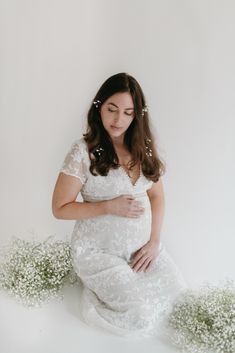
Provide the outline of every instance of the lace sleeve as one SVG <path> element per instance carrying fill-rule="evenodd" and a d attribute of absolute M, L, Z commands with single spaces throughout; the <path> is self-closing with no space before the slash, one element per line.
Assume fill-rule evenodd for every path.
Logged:
<path fill-rule="evenodd" d="M 70 149 L 65 157 L 65 158 L 59 171 L 72 176 L 79 178 L 83 185 L 86 182 L 87 178 L 87 166 L 85 162 L 84 153 L 84 146 L 76 140 L 71 146 Z"/>

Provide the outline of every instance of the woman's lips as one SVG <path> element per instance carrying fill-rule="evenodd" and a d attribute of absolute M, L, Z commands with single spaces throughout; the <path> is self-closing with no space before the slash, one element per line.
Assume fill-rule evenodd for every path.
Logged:
<path fill-rule="evenodd" d="M 114 130 L 118 130 L 122 128 L 120 127 L 112 126 L 110 127 L 114 129 Z"/>

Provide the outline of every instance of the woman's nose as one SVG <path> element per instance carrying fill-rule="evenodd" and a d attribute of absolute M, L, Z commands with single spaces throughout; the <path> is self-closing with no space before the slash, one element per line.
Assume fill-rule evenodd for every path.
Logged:
<path fill-rule="evenodd" d="M 123 113 L 119 112 L 117 112 L 117 114 L 115 116 L 115 121 L 119 121 L 122 117 Z"/>

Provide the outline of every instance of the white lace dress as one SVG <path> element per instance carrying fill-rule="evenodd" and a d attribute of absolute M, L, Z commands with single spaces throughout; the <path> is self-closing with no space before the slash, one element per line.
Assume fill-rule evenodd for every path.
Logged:
<path fill-rule="evenodd" d="M 111 199 L 123 194 L 132 194 L 144 204 L 145 212 L 138 218 L 130 218 L 112 215 L 104 215 L 76 221 L 71 239 L 73 266 L 82 283 L 82 313 L 84 321 L 89 325 L 96 327 L 102 327 L 116 334 L 126 337 L 147 337 L 153 335 L 159 335 L 169 312 L 172 307 L 172 303 L 181 290 L 187 289 L 187 285 L 181 273 L 161 242 L 161 250 L 152 267 L 145 272 L 134 272 L 130 266 L 129 262 L 132 254 L 145 244 L 150 239 L 151 225 L 151 205 L 146 191 L 151 187 L 153 182 L 147 179 L 142 172 L 134 185 L 125 170 L 121 167 L 115 170 L 111 169 L 107 176 L 93 176 L 89 170 L 90 162 L 86 144 L 83 137 L 74 141 L 63 162 L 60 172 L 79 178 L 83 184 L 81 194 L 84 201 L 93 202 Z"/>

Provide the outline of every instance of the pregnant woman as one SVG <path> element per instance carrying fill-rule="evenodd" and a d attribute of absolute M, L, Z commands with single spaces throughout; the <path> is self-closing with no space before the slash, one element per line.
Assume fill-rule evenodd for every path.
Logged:
<path fill-rule="evenodd" d="M 102 328 L 124 337 L 147 337 L 159 334 L 176 297 L 187 285 L 180 271 L 166 250 L 160 238 L 164 209 L 164 194 L 161 176 L 164 171 L 164 166 L 158 155 L 151 129 L 147 106 L 143 92 L 137 80 L 126 73 L 120 73 L 110 77 L 103 83 L 91 103 L 87 119 L 87 132 L 73 142 L 65 157 L 56 182 L 52 199 L 52 213 L 57 219 L 76 220 L 71 239 L 73 266 L 82 284 L 82 315 L 85 322 L 89 325 Z M 80 192 L 84 202 L 75 201 Z"/>

